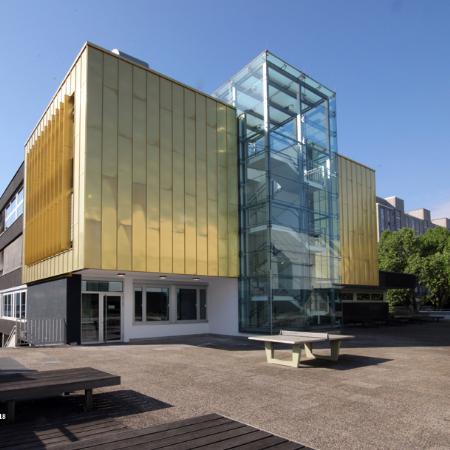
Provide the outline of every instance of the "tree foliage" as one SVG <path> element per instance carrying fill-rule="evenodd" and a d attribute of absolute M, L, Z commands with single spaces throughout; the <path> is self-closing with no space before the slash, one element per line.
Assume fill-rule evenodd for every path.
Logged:
<path fill-rule="evenodd" d="M 382 235 L 379 245 L 379 266 L 381 270 L 414 274 L 418 279 L 419 285 L 426 290 L 426 300 L 436 307 L 440 308 L 448 303 L 450 298 L 450 233 L 447 229 L 440 227 L 428 229 L 422 236 L 416 236 L 412 229 L 404 228 L 394 232 L 385 231 Z M 406 304 L 414 303 L 415 294 L 407 289 L 393 289 L 388 291 L 387 298 L 391 305 Z"/>

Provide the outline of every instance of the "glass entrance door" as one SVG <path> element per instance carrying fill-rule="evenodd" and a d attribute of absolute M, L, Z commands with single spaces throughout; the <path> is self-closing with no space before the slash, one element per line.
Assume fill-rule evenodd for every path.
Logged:
<path fill-rule="evenodd" d="M 82 296 L 81 329 L 81 341 L 84 343 L 90 343 L 99 342 L 100 338 L 100 323 L 99 298 L 100 294 L 96 293 L 83 293 Z"/>
<path fill-rule="evenodd" d="M 121 341 L 121 296 L 115 295 L 105 295 L 103 296 L 104 300 L 104 341 Z"/>
<path fill-rule="evenodd" d="M 94 293 L 84 292 L 82 294 L 81 317 L 81 343 L 93 343 L 119 341 L 121 340 L 121 295 L 105 293 Z"/>

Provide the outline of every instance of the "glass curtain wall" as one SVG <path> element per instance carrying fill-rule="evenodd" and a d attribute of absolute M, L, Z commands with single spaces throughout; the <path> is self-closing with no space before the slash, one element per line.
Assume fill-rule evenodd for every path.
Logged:
<path fill-rule="evenodd" d="M 317 326 L 335 325 L 335 284 L 339 283 L 339 249 L 335 93 L 331 91 L 270 53 L 265 51 L 213 94 L 237 107 L 240 117 L 240 211 L 241 233 L 240 324 L 241 331 L 277 332 L 280 328 L 301 329 Z"/>

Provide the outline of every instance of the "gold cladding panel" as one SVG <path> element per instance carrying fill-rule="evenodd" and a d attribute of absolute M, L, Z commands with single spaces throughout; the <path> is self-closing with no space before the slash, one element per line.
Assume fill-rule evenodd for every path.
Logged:
<path fill-rule="evenodd" d="M 73 96 L 65 96 L 64 101 L 52 108 L 50 116 L 47 122 L 42 128 L 40 134 L 27 151 L 26 158 L 25 205 L 26 212 L 25 221 L 25 234 L 24 257 L 25 265 L 29 266 L 71 248 L 72 244 L 70 222 L 71 198 L 73 186 L 72 171 L 74 131 L 73 121 L 74 107 Z"/>
<path fill-rule="evenodd" d="M 75 93 L 74 213 L 73 224 L 74 249 L 29 267 L 25 267 L 24 279 L 35 280 L 77 269 L 90 268 L 237 277 L 239 273 L 238 260 L 238 232 L 237 127 L 235 109 L 155 73 L 123 60 L 88 44 L 77 61 L 68 82 L 67 93 Z M 35 133 L 43 139 L 32 138 L 26 148 L 37 141 L 36 147 L 59 137 L 58 128 L 51 130 L 40 124 Z M 38 160 L 27 171 L 27 178 L 44 180 L 48 173 L 42 161 Z M 61 183 L 55 179 L 45 179 L 53 192 L 58 192 Z M 51 167 L 58 168 L 57 151 L 53 147 Z M 39 211 L 43 205 L 39 199 L 27 208 Z M 43 119 L 46 124 L 58 108 L 54 107 Z M 58 213 L 52 209 L 48 217 L 55 217 Z M 40 227 L 45 227 L 45 217 L 41 217 Z M 27 160 L 31 161 L 36 156 L 31 153 Z M 60 114 L 58 123 L 63 122 Z"/>
<path fill-rule="evenodd" d="M 80 217 L 84 215 L 84 202 L 80 197 L 80 192 L 84 186 L 84 170 L 80 170 L 83 158 L 85 137 L 86 64 L 87 50 L 83 49 L 56 93 L 25 145 L 25 187 L 24 210 L 24 256 L 23 279 L 24 283 L 59 275 L 82 268 L 84 251 L 81 247 L 84 234 L 84 221 L 80 221 Z"/>
<path fill-rule="evenodd" d="M 341 252 L 341 263 L 342 285 L 371 285 L 375 286 L 379 284 L 379 278 L 377 255 L 377 238 L 375 192 L 375 172 L 353 161 L 339 155 L 339 166 L 340 218 Z"/>

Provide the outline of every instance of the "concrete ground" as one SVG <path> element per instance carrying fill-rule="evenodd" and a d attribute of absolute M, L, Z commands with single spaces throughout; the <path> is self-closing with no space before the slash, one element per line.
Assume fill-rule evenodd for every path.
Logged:
<path fill-rule="evenodd" d="M 90 346 L 55 348 L 0 349 L 0 357 L 12 358 L 19 364 L 38 370 L 90 366 L 121 375 L 123 385 L 105 391 L 118 389 L 135 391 L 151 398 L 150 404 L 160 405 L 137 414 L 125 415 L 122 420 L 132 427 L 141 427 L 210 412 L 215 412 L 319 449 L 450 449 L 450 321 L 436 324 L 403 325 L 373 328 L 353 328 L 342 331 L 357 336 L 354 341 L 344 343 L 341 360 L 337 363 L 317 360 L 303 364 L 299 369 L 266 364 L 263 346 L 243 339 L 212 336 L 204 336 L 164 339 L 143 344 Z"/>

